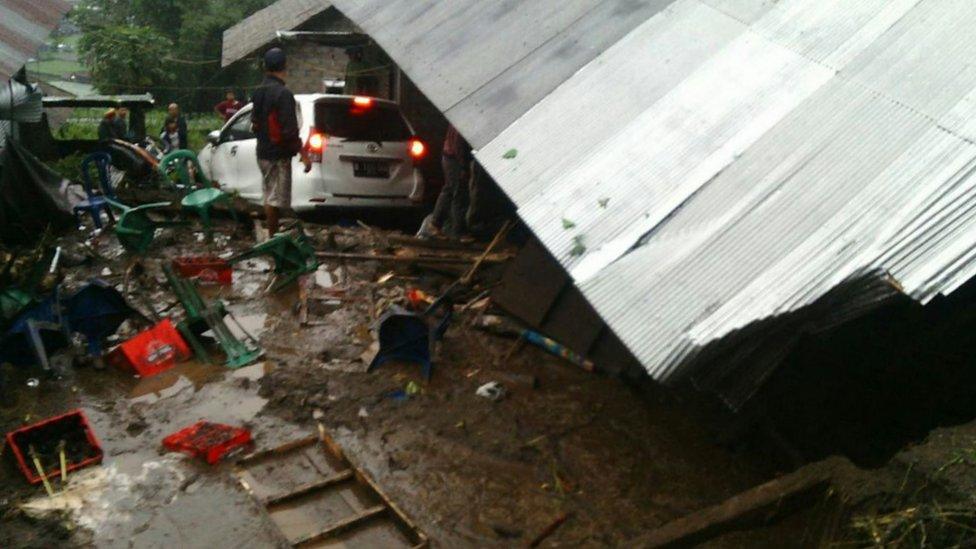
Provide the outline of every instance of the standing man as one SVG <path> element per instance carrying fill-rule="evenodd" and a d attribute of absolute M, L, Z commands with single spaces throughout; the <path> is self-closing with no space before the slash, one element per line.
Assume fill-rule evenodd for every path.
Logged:
<path fill-rule="evenodd" d="M 469 173 L 472 157 L 471 148 L 454 126 L 449 126 L 447 131 L 442 149 L 442 168 L 444 176 L 444 185 L 434 207 L 432 214 L 424 224 L 418 236 L 424 237 L 438 234 L 443 231 L 448 237 L 457 238 L 466 233 L 466 213 L 469 205 L 468 186 Z"/>
<path fill-rule="evenodd" d="M 99 141 L 106 141 L 114 139 L 116 136 L 116 128 L 115 124 L 116 112 L 115 108 L 110 108 L 103 114 L 103 118 L 99 124 L 97 131 Z"/>
<path fill-rule="evenodd" d="M 171 103 L 168 107 L 167 117 L 164 122 L 161 132 L 162 133 L 166 132 L 170 120 L 176 121 L 180 146 L 185 149 L 189 148 L 187 124 L 186 118 L 182 115 L 180 107 L 177 103 Z"/>
<path fill-rule="evenodd" d="M 222 117 L 225 122 L 229 121 L 236 113 L 242 109 L 244 105 L 240 101 L 236 100 L 235 92 L 231 90 L 228 90 L 225 95 L 225 100 L 217 104 L 214 109 L 216 113 Z"/>
<path fill-rule="evenodd" d="M 131 141 L 131 137 L 128 120 L 128 108 L 120 105 L 116 109 L 116 114 L 114 122 L 115 134 L 116 138 L 125 141 Z"/>
<path fill-rule="evenodd" d="M 257 158 L 263 177 L 263 195 L 266 218 L 266 227 L 271 237 L 278 231 L 281 209 L 291 210 L 291 193 L 292 173 L 291 160 L 296 154 L 300 154 L 307 174 L 311 169 L 311 161 L 303 152 L 299 132 L 294 95 L 285 85 L 286 71 L 286 55 L 280 48 L 272 48 L 266 52 L 264 58 L 265 78 L 253 94 L 252 127 L 257 139 Z"/>

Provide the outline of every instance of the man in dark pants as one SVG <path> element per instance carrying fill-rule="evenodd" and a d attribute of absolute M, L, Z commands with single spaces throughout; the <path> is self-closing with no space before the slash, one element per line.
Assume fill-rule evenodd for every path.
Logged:
<path fill-rule="evenodd" d="M 304 154 L 299 132 L 294 95 L 285 85 L 286 71 L 286 55 L 280 48 L 271 48 L 264 56 L 265 79 L 252 95 L 253 108 L 251 118 L 253 130 L 257 138 L 257 158 L 263 177 L 263 194 L 267 229 L 271 237 L 278 231 L 281 209 L 291 209 L 292 158 L 300 153 L 307 174 L 311 169 L 310 159 Z"/>
<path fill-rule="evenodd" d="M 442 230 L 448 237 L 457 238 L 466 233 L 466 214 L 468 207 L 468 183 L 470 165 L 472 157 L 470 146 L 453 126 L 449 126 L 442 150 L 442 167 L 444 175 L 444 184 L 429 220 L 428 232 L 422 229 L 422 233 L 429 232 L 436 234 Z"/>

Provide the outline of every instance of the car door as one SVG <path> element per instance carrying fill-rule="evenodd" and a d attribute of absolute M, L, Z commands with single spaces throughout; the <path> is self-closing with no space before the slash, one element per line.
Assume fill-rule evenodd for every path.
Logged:
<path fill-rule="evenodd" d="M 243 198 L 250 200 L 260 200 L 262 195 L 261 186 L 261 176 L 256 157 L 256 138 L 251 129 L 250 113 L 253 108 L 249 105 L 236 114 L 222 131 L 219 145 L 214 150 L 212 163 L 214 177 L 224 189 L 237 191 Z"/>

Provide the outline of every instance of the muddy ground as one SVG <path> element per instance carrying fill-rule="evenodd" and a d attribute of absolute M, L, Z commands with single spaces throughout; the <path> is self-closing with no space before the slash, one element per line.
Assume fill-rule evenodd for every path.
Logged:
<path fill-rule="evenodd" d="M 416 365 L 390 364 L 366 373 L 377 313 L 415 287 L 437 296 L 459 274 L 374 261 L 328 262 L 304 283 L 311 296 L 307 325 L 300 324 L 298 287 L 265 295 L 271 263 L 258 258 L 237 265 L 231 287 L 204 289 L 204 296 L 221 299 L 266 351 L 260 362 L 238 370 L 191 361 L 145 380 L 113 368 L 68 367 L 58 379 L 27 369 L 7 370 L 9 385 L 0 409 L 0 430 L 5 431 L 78 407 L 87 414 L 106 452 L 104 463 L 72 475 L 63 492 L 50 499 L 39 486 L 28 486 L 5 451 L 0 488 L 0 547 L 96 546 L 101 547 L 261 547 L 288 546 L 280 531 L 234 476 L 231 462 L 214 466 L 162 449 L 161 438 L 200 419 L 243 426 L 253 432 L 256 449 L 269 448 L 315 433 L 319 422 L 439 547 L 524 546 L 561 515 L 569 519 L 543 542 L 545 546 L 620 546 L 661 524 L 721 501 L 779 473 L 756 449 L 731 451 L 700 423 L 697 404 L 656 387 L 628 385 L 617 379 L 584 371 L 530 346 L 512 351 L 514 341 L 470 326 L 483 309 L 478 304 L 455 318 L 436 354 L 433 379 L 424 382 Z M 975 478 L 976 454 L 958 454 L 961 448 L 976 448 L 976 436 L 960 428 L 952 431 L 942 451 L 907 450 L 885 474 L 887 488 L 853 489 L 847 500 L 865 502 L 865 513 L 882 512 L 894 500 L 864 495 L 876 489 L 886 494 L 951 475 L 951 494 Z M 255 243 L 254 232 L 246 225 L 235 228 L 228 220 L 212 244 L 190 229 L 167 229 L 144 262 L 145 276 L 130 280 L 136 307 L 178 315 L 181 310 L 160 272 L 161 263 L 179 255 L 209 251 L 226 257 Z M 85 246 L 86 232 L 64 239 L 65 249 L 90 261 L 65 271 L 69 288 L 95 275 L 122 287 L 128 259 L 109 233 Z M 724 546 L 811 545 L 825 525 L 818 507 L 810 515 L 715 542 Z M 305 226 L 318 247 L 361 252 L 384 246 L 381 232 Z M 497 380 L 506 392 L 498 401 L 475 395 L 478 386 Z M 498 275 L 500 267 L 488 267 L 465 298 L 475 296 Z M 892 481 L 903 470 L 913 483 Z M 125 325 L 118 337 L 134 334 L 134 326 Z M 944 438 L 938 432 L 932 438 L 933 448 Z"/>

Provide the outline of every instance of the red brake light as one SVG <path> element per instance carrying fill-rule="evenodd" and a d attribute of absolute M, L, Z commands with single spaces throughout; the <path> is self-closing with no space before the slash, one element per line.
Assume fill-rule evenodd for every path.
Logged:
<path fill-rule="evenodd" d="M 418 139 L 413 138 L 408 141 L 408 149 L 411 156 L 416 160 L 420 159 L 425 155 L 426 151 L 426 147 L 424 143 Z"/>
<path fill-rule="evenodd" d="M 355 96 L 353 100 L 354 105 L 361 107 L 369 107 L 372 105 L 373 101 L 372 97 L 360 96 Z"/>
<path fill-rule="evenodd" d="M 317 133 L 312 133 L 309 137 L 308 144 L 311 151 L 315 153 L 320 153 L 324 150 L 325 144 L 325 138 L 323 134 Z"/>

